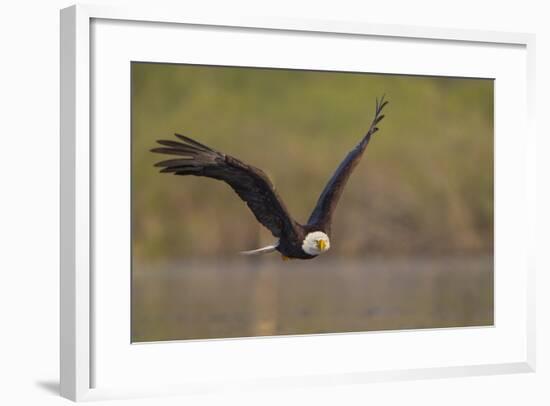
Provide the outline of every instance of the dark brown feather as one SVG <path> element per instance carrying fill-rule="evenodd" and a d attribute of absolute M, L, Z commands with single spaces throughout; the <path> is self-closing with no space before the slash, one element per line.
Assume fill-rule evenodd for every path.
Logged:
<path fill-rule="evenodd" d="M 298 225 L 290 216 L 286 207 L 276 192 L 271 182 L 264 172 L 257 168 L 246 164 L 235 158 L 212 149 L 188 137 L 177 134 L 176 135 L 182 142 L 167 140 L 161 140 L 157 142 L 165 147 L 151 149 L 152 152 L 181 156 L 185 158 L 167 160 L 159 162 L 154 166 L 160 167 L 162 173 L 173 173 L 177 175 L 187 175 L 204 176 L 223 181 L 229 185 L 249 207 L 258 221 L 272 232 L 274 236 L 280 238 L 283 234 L 288 237 L 296 235 Z"/>
<path fill-rule="evenodd" d="M 367 132 L 356 147 L 346 156 L 334 173 L 322 192 L 314 209 L 308 221 L 308 225 L 324 230 L 328 234 L 330 234 L 330 229 L 333 213 L 345 187 L 348 179 L 360 160 L 373 134 L 379 130 L 377 124 L 385 117 L 381 113 L 388 102 L 382 97 L 380 101 L 376 100 L 375 115 L 373 120 Z"/>

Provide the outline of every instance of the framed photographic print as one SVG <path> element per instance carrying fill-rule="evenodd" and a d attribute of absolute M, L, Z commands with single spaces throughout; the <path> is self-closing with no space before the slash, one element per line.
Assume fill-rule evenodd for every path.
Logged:
<path fill-rule="evenodd" d="M 534 370 L 534 275 L 531 247 L 534 213 L 534 135 L 532 129 L 533 35 L 321 21 L 203 18 L 139 9 L 126 10 L 76 5 L 61 12 L 62 137 L 61 386 L 63 396 L 76 400 L 219 390 L 225 387 L 266 387 L 519 372 Z"/>

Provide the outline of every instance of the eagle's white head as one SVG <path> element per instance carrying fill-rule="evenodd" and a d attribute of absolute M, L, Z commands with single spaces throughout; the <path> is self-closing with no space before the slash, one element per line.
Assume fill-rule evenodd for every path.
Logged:
<path fill-rule="evenodd" d="M 319 231 L 315 231 L 307 234 L 303 242 L 302 247 L 303 251 L 310 255 L 315 256 L 327 251 L 330 249 L 330 241 L 328 236 L 323 232 Z"/>

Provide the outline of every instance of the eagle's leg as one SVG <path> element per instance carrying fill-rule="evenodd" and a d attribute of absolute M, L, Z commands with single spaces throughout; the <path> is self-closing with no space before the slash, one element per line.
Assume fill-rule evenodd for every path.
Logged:
<path fill-rule="evenodd" d="M 286 256 L 282 254 L 281 253 L 281 257 L 283 261 L 287 261 L 293 259 L 291 258 Z"/>

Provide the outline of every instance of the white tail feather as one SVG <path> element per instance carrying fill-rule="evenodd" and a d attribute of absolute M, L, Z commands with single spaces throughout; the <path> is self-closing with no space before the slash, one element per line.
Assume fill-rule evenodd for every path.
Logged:
<path fill-rule="evenodd" d="M 245 255 L 259 255 L 274 252 L 278 246 L 278 242 L 276 243 L 268 246 L 253 250 L 249 251 L 244 251 L 240 252 L 240 254 Z"/>

